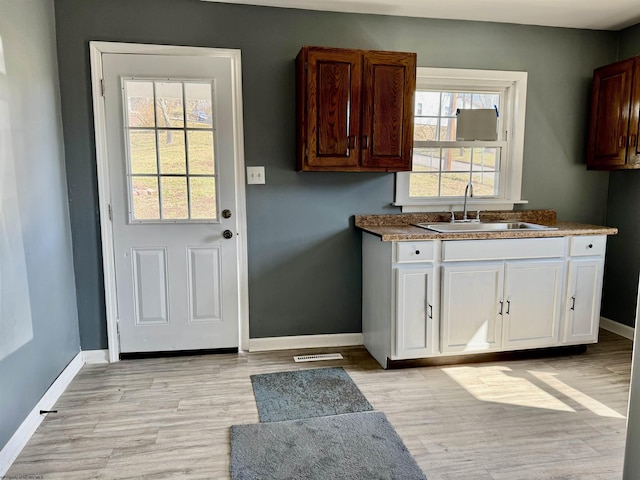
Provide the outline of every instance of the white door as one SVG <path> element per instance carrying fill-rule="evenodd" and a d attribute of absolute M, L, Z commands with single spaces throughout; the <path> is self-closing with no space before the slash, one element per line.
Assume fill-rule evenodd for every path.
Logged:
<path fill-rule="evenodd" d="M 396 357 L 400 359 L 405 358 L 419 358 L 433 354 L 434 311 L 433 296 L 433 279 L 434 271 L 433 267 L 422 267 L 400 267 L 396 269 L 396 317 L 397 321 L 396 330 Z"/>
<path fill-rule="evenodd" d="M 546 347 L 558 344 L 561 299 L 564 280 L 564 260 L 545 260 L 541 261 L 506 262 L 505 293 L 505 299 L 503 321 L 503 348 Z"/>
<path fill-rule="evenodd" d="M 504 267 L 502 262 L 484 262 L 479 264 L 465 263 L 454 265 L 444 265 L 443 270 L 442 314 L 442 349 L 443 353 L 456 352 L 486 351 L 499 348 L 501 344 L 502 310 L 502 301 Z"/>
<path fill-rule="evenodd" d="M 566 310 L 565 315 L 565 322 L 564 343 L 583 343 L 596 342 L 598 337 L 602 284 L 602 271 L 605 260 L 601 258 L 591 259 L 573 259 L 569 261 L 569 274 Z"/>
<path fill-rule="evenodd" d="M 206 349 L 237 348 L 239 339 L 238 274 L 238 255 L 235 178 L 232 70 L 230 58 L 129 54 L 102 54 L 107 142 L 120 344 L 121 353 Z"/>

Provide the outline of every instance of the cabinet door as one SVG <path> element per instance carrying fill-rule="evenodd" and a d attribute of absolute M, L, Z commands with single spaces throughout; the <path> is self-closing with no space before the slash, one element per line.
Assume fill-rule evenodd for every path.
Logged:
<path fill-rule="evenodd" d="M 546 347 L 558 344 L 562 291 L 564 276 L 564 260 L 546 260 L 544 261 L 515 261 L 506 263 L 505 292 L 505 299 L 503 321 L 503 348 L 536 347 Z"/>
<path fill-rule="evenodd" d="M 640 58 L 635 57 L 634 61 L 633 80 L 631 97 L 628 142 L 626 164 L 633 165 L 640 167 L 640 82 Z"/>
<path fill-rule="evenodd" d="M 591 103 L 591 117 L 588 143 L 587 164 L 588 168 L 613 169 L 625 165 L 628 138 L 631 91 L 632 85 L 634 60 L 630 59 L 597 69 L 594 74 Z"/>
<path fill-rule="evenodd" d="M 306 58 L 306 92 L 299 95 L 305 95 L 306 105 L 305 122 L 306 143 L 305 147 L 306 165 L 303 169 L 318 170 L 335 170 L 358 167 L 360 152 L 359 136 L 360 132 L 360 115 L 362 88 L 362 53 L 352 50 L 313 48 L 308 50 Z"/>
<path fill-rule="evenodd" d="M 442 351 L 446 353 L 451 352 L 463 352 L 486 351 L 500 348 L 501 342 L 501 319 L 500 310 L 501 296 L 503 291 L 504 267 L 502 262 L 488 262 L 480 264 L 470 264 L 446 265 L 443 268 L 442 315 Z"/>
<path fill-rule="evenodd" d="M 604 259 L 600 258 L 590 259 L 570 259 L 569 264 L 569 272 L 567 298 L 565 317 L 564 343 L 591 343 L 597 341 L 599 324 L 602 283 L 602 275 Z"/>
<path fill-rule="evenodd" d="M 400 267 L 396 269 L 396 358 L 417 358 L 431 355 L 434 351 L 434 341 L 433 334 L 434 324 L 433 282 L 434 268 L 430 267 Z"/>
<path fill-rule="evenodd" d="M 416 73 L 416 55 L 411 53 L 381 52 L 364 52 L 363 108 L 361 147 L 362 167 L 390 171 L 407 171 L 412 168 L 413 120 Z"/>

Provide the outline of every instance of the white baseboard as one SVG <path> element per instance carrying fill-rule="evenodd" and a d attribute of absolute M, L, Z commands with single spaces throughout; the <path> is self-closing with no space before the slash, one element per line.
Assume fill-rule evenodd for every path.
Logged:
<path fill-rule="evenodd" d="M 633 340 L 634 336 L 635 329 L 634 328 L 620 323 L 606 318 L 601 316 L 600 321 L 600 327 L 606 330 L 617 334 L 628 339 Z"/>
<path fill-rule="evenodd" d="M 0 478 L 4 478 L 4 476 L 38 427 L 44 419 L 44 415 L 40 415 L 40 410 L 50 410 L 80 370 L 84 364 L 82 352 L 79 352 L 73 359 L 44 394 L 43 396 L 7 443 L 0 452 Z"/>
<path fill-rule="evenodd" d="M 104 364 L 109 363 L 109 350 L 87 350 L 81 352 L 83 357 L 84 363 L 87 364 Z"/>
<path fill-rule="evenodd" d="M 332 334 L 291 336 L 279 337 L 255 338 L 249 340 L 249 352 L 279 350 L 314 348 L 322 348 L 352 346 L 356 346 L 363 345 L 363 337 L 361 333 L 350 333 L 346 334 Z"/>

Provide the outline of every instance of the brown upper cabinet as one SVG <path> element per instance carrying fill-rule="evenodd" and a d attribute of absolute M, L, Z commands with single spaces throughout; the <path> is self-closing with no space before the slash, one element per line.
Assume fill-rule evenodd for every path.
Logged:
<path fill-rule="evenodd" d="M 416 72 L 416 53 L 406 53 L 314 47 L 303 47 L 296 58 L 297 82 L 297 170 L 309 171 L 411 171 L 413 135 L 413 118 Z"/>
<path fill-rule="evenodd" d="M 639 129 L 640 125 L 640 57 L 635 57 L 599 68 L 595 70 L 592 88 L 591 110 L 587 158 L 587 168 L 597 170 L 640 169 Z"/>

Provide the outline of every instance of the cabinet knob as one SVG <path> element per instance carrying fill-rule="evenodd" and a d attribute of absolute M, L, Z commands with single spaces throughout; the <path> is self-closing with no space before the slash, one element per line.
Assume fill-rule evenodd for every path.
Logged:
<path fill-rule="evenodd" d="M 420 255 L 420 250 L 416 250 L 415 253 L 416 255 Z"/>

